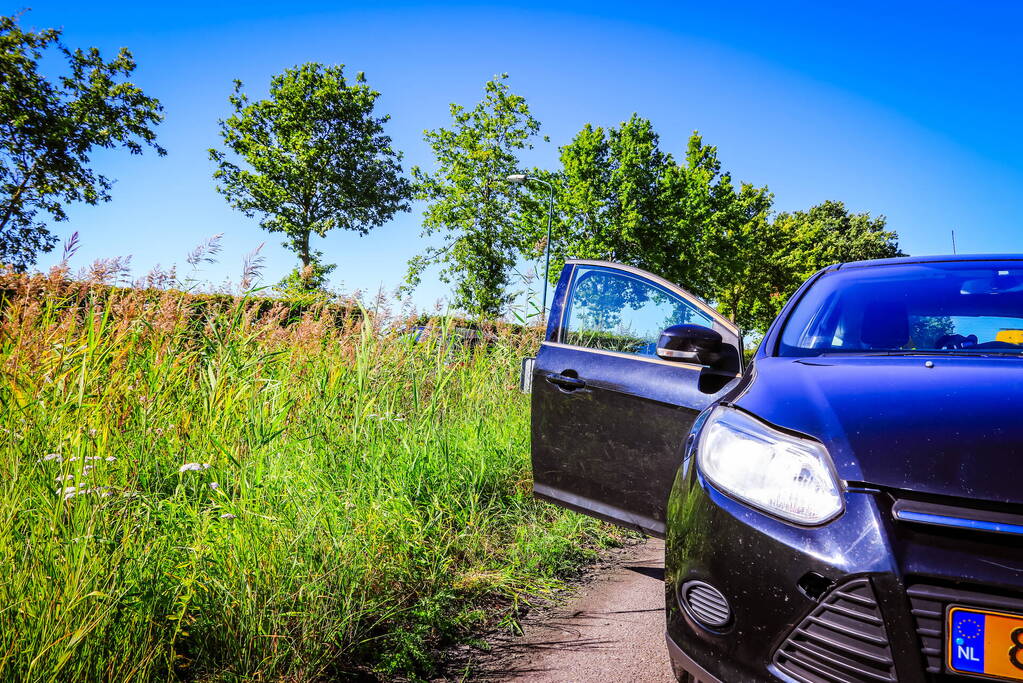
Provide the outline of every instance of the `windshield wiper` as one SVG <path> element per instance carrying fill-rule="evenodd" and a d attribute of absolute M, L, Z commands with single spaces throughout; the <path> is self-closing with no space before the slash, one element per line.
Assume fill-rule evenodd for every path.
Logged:
<path fill-rule="evenodd" d="M 938 356 L 981 357 L 1012 357 L 1023 358 L 1023 349 L 1007 349 L 1003 351 L 992 349 L 942 349 L 938 350 L 869 350 L 838 352 L 826 352 L 820 353 L 815 357 L 905 357 Z"/>
<path fill-rule="evenodd" d="M 889 356 L 947 356 L 970 357 L 1023 357 L 1023 349 L 1019 350 L 1014 349 L 1001 351 L 994 349 L 941 349 L 939 350 L 905 350 L 880 352 L 876 355 Z"/>

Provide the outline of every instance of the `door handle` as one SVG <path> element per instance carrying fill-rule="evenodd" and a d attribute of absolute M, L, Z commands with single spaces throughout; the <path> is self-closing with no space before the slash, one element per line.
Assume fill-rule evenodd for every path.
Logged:
<path fill-rule="evenodd" d="M 578 377 L 573 377 L 561 374 L 553 373 L 545 376 L 546 381 L 565 390 L 572 391 L 586 387 L 586 382 Z"/>

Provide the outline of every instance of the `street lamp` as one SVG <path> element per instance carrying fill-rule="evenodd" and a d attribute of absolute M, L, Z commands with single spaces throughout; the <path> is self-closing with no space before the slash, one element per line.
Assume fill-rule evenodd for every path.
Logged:
<path fill-rule="evenodd" d="M 529 181 L 539 182 L 547 185 L 550 191 L 549 207 L 545 261 L 543 299 L 542 310 L 542 318 L 546 321 L 546 311 L 547 291 L 549 280 L 550 254 L 551 244 L 551 235 L 554 207 L 555 190 L 553 184 L 540 178 L 532 177 L 526 174 L 512 174 L 507 176 L 506 181 L 512 184 L 522 185 Z"/>

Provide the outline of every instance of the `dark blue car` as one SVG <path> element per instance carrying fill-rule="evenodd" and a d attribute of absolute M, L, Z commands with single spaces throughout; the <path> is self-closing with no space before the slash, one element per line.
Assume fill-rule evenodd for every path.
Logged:
<path fill-rule="evenodd" d="M 849 263 L 823 269 L 803 285 L 769 328 L 751 362 L 743 368 L 739 332 L 731 322 L 675 284 L 631 267 L 596 261 L 569 261 L 557 286 L 546 336 L 532 371 L 532 454 L 536 495 L 562 505 L 666 540 L 665 577 L 668 649 L 679 681 L 774 681 L 827 682 L 1023 680 L 1023 256 L 952 256 Z"/>

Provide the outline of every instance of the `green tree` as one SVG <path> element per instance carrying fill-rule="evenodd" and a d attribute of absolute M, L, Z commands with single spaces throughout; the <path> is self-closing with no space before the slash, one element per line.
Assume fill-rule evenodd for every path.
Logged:
<path fill-rule="evenodd" d="M 49 252 L 58 240 L 47 228 L 47 219 L 57 222 L 67 220 L 66 204 L 82 201 L 92 205 L 111 199 L 112 180 L 88 166 L 93 149 L 123 147 L 133 154 L 140 154 L 148 144 L 161 156 L 166 151 L 156 144 L 154 128 L 162 119 L 160 103 L 127 80 L 136 67 L 131 53 L 123 47 L 114 59 L 106 62 L 96 48 L 70 50 L 60 42 L 60 30 L 24 31 L 18 26 L 18 17 L 0 16 L 0 261 L 23 270 L 35 263 L 39 253 Z M 55 79 L 48 79 L 39 72 L 40 61 L 55 51 L 67 65 L 67 73 Z"/>
<path fill-rule="evenodd" d="M 339 228 L 364 234 L 392 218 L 395 213 L 408 210 L 412 187 L 402 173 L 400 152 L 395 150 L 383 129 L 390 116 L 376 116 L 374 109 L 379 93 L 368 85 L 361 71 L 351 83 L 345 78 L 343 65 L 327 66 L 310 62 L 272 77 L 267 99 L 252 101 L 242 92 L 243 84 L 238 80 L 229 99 L 235 113 L 220 123 L 220 133 L 226 152 L 211 148 L 210 157 L 218 165 L 213 177 L 219 181 L 217 190 L 244 215 L 259 218 L 261 228 L 286 234 L 284 245 L 298 254 L 300 265 L 282 284 L 308 290 L 321 288 L 335 266 L 321 263 L 322 253 L 310 246 L 311 235 L 325 236 L 328 231 Z"/>
<path fill-rule="evenodd" d="M 690 137 L 682 164 L 660 147 L 660 141 L 650 122 L 636 115 L 608 131 L 588 124 L 560 151 L 560 167 L 555 174 L 536 169 L 533 173 L 558 185 L 552 249 L 554 261 L 570 257 L 601 259 L 640 267 L 672 280 L 698 295 L 710 299 L 723 291 L 728 269 L 737 270 L 739 263 L 721 261 L 722 257 L 731 258 L 767 219 L 772 201 L 767 189 L 744 184 L 735 189 L 730 174 L 721 171 L 716 148 L 705 144 L 697 132 Z M 543 194 L 533 187 L 523 201 L 520 229 L 524 235 L 532 235 L 523 244 L 535 243 L 544 228 L 547 209 Z"/>
<path fill-rule="evenodd" d="M 781 292 L 792 279 L 790 274 L 792 263 L 789 253 L 791 243 L 787 235 L 769 220 L 770 196 L 761 190 L 743 184 L 731 218 L 709 236 L 710 247 L 707 260 L 710 283 L 709 299 L 716 303 L 718 310 L 736 323 L 743 332 L 762 331 L 774 317 L 787 296 Z"/>
<path fill-rule="evenodd" d="M 724 313 L 730 315 L 745 331 L 764 331 L 788 299 L 807 277 L 822 268 L 837 263 L 902 256 L 896 232 L 887 230 L 884 216 L 872 217 L 867 213 L 851 214 L 841 201 L 826 201 L 805 211 L 778 213 L 771 222 L 746 223 L 752 230 L 735 235 L 740 239 L 718 250 L 718 264 L 723 267 L 713 296 Z"/>
<path fill-rule="evenodd" d="M 904 256 L 899 246 L 897 233 L 886 229 L 886 219 L 883 215 L 872 218 L 869 213 L 850 214 L 843 202 L 828 200 L 805 211 L 784 212 L 777 215 L 775 222 L 791 232 L 798 246 L 798 262 L 800 270 L 795 275 L 801 281 L 821 268 L 837 263 Z"/>
<path fill-rule="evenodd" d="M 441 280 L 455 285 L 455 304 L 474 315 L 494 316 L 500 313 L 513 296 L 507 290 L 523 239 L 516 225 L 520 209 L 517 195 L 504 179 L 519 168 L 518 152 L 532 148 L 531 140 L 541 125 L 532 116 L 524 98 L 512 93 L 505 82 L 507 73 L 486 82 L 484 99 L 469 111 L 456 103 L 451 105 L 452 126 L 425 132 L 425 138 L 433 150 L 437 169 L 433 174 L 418 167 L 412 169 L 417 198 L 427 201 L 423 222 L 423 236 L 443 235 L 443 246 L 429 248 L 409 262 L 408 286 L 413 287 L 419 284 L 423 270 L 433 264 L 442 264 Z"/>
<path fill-rule="evenodd" d="M 734 182 L 729 172 L 723 171 L 716 147 L 706 144 L 696 131 L 690 137 L 682 163 L 660 147 L 660 139 L 649 121 L 633 114 L 629 120 L 607 130 L 587 124 L 568 144 L 560 148 L 560 166 L 554 173 L 535 168 L 532 173 L 558 187 L 551 250 L 554 263 L 569 257 L 600 259 L 632 265 L 659 274 L 709 301 L 747 332 L 763 331 L 797 287 L 816 270 L 832 263 L 900 255 L 896 233 L 885 229 L 885 218 L 849 213 L 841 202 L 827 201 L 806 211 L 771 216 L 773 197 L 766 187 Z M 521 214 L 517 218 L 522 253 L 528 256 L 530 245 L 542 246 L 547 214 L 546 189 L 536 184 L 523 191 Z"/>
<path fill-rule="evenodd" d="M 659 148 L 659 138 L 649 122 L 634 115 L 630 120 L 608 130 L 588 124 L 566 145 L 560 148 L 560 168 L 554 173 L 534 168 L 530 175 L 552 183 L 557 188 L 551 250 L 552 260 L 556 262 L 568 257 L 600 259 L 644 267 L 653 255 L 648 247 L 653 244 L 655 235 L 663 236 L 669 213 L 666 197 L 674 164 L 672 157 Z M 522 200 L 523 210 L 518 219 L 521 251 L 528 255 L 532 246 L 541 251 L 544 245 L 548 206 L 548 189 L 541 184 L 530 184 L 524 190 Z M 556 268 L 551 278 L 558 277 Z"/>

